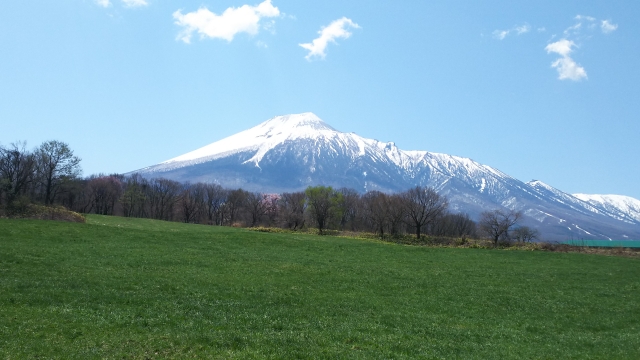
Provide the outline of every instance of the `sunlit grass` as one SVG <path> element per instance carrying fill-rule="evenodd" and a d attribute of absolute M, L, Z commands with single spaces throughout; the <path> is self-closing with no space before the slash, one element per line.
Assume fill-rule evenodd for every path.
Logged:
<path fill-rule="evenodd" d="M 88 216 L 86 224 L 0 219 L 0 357 L 7 358 L 324 358 L 640 358 L 640 260 L 584 254 L 416 247 L 335 237 L 255 232 L 247 230 L 114 217 Z"/>

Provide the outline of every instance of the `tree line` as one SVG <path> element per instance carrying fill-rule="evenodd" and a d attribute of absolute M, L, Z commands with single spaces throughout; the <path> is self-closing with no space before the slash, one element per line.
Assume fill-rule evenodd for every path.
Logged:
<path fill-rule="evenodd" d="M 17 212 L 29 204 L 60 205 L 77 212 L 153 219 L 222 226 L 256 227 L 260 226 L 290 229 L 317 228 L 321 234 L 329 230 L 374 232 L 381 237 L 399 236 L 410 233 L 420 238 L 424 235 L 470 238 L 485 235 L 496 243 L 515 235 L 529 241 L 534 234 L 511 231 L 521 217 L 520 213 L 495 210 L 483 213 L 478 224 L 466 214 L 450 212 L 447 199 L 431 188 L 418 186 L 400 193 L 390 194 L 372 190 L 362 195 L 353 189 L 322 186 L 309 187 L 304 191 L 273 194 L 226 188 L 213 183 L 182 183 L 162 178 L 146 178 L 138 174 L 128 175 L 93 175 L 82 179 L 79 158 L 74 155 L 67 144 L 49 140 L 30 152 L 24 143 L 11 144 L 8 148 L 0 146 L 0 208 L 6 213 Z"/>

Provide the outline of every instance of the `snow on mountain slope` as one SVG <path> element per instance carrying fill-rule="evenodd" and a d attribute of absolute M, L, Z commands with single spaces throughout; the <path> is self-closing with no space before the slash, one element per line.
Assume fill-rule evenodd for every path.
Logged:
<path fill-rule="evenodd" d="M 588 213 L 590 212 L 599 214 L 603 212 L 602 209 L 593 206 L 569 194 L 563 192 L 539 180 L 533 180 L 527 183 L 527 185 L 534 189 L 539 194 L 548 199 L 582 213 Z"/>
<path fill-rule="evenodd" d="M 301 140 L 312 140 L 317 147 L 325 146 L 331 152 L 345 154 L 352 160 L 361 157 L 367 157 L 378 163 L 396 166 L 406 172 L 413 178 L 424 167 L 428 167 L 433 171 L 444 176 L 454 176 L 464 173 L 471 177 L 486 173 L 492 176 L 508 178 L 508 175 L 488 166 L 477 163 L 470 159 L 424 151 L 405 151 L 398 149 L 394 143 L 363 138 L 353 133 L 344 133 L 336 130 L 324 122 L 313 113 L 303 113 L 275 117 L 249 129 L 180 156 L 168 160 L 161 163 L 163 169 L 178 168 L 205 162 L 245 152 L 253 154 L 244 164 L 254 164 L 257 168 L 267 153 L 286 143 Z"/>
<path fill-rule="evenodd" d="M 620 195 L 599 195 L 595 194 L 591 195 L 587 194 L 573 194 L 573 196 L 594 206 L 601 207 L 623 218 L 628 217 L 640 222 L 640 200 L 631 197 Z"/>
<path fill-rule="evenodd" d="M 252 162 L 259 162 L 268 150 L 288 140 L 294 140 L 302 138 L 314 138 L 325 137 L 332 138 L 340 133 L 325 123 L 313 113 L 302 113 L 275 117 L 254 127 L 175 158 L 162 162 L 165 164 L 194 161 L 206 161 L 244 151 L 256 151 L 256 155 L 252 158 Z"/>
<path fill-rule="evenodd" d="M 387 192 L 403 191 L 416 185 L 432 187 L 449 200 L 451 211 L 468 213 L 472 218 L 477 218 L 482 211 L 493 209 L 521 210 L 526 216 L 525 225 L 544 228 L 544 234 L 548 239 L 589 238 L 640 238 L 640 211 L 632 212 L 637 208 L 630 205 L 626 211 L 615 210 L 612 206 L 593 201 L 585 201 L 538 181 L 525 183 L 489 166 L 461 157 L 425 151 L 407 151 L 399 149 L 393 142 L 383 142 L 336 130 L 311 113 L 276 116 L 254 127 L 159 164 L 135 171 L 146 177 L 162 177 L 184 182 L 214 182 L 229 188 L 241 188 L 252 191 L 275 192 L 301 191 L 309 186 L 320 185 L 351 188 L 361 192 L 376 190 Z"/>

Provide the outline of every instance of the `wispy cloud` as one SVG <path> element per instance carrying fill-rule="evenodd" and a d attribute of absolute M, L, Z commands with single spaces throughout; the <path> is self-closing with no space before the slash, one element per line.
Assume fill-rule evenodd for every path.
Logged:
<path fill-rule="evenodd" d="M 597 29 L 598 25 L 598 21 L 595 17 L 584 15 L 576 15 L 573 20 L 577 20 L 575 24 L 567 28 L 563 33 L 564 37 L 575 36 L 580 36 L 583 29 L 592 30 Z M 611 24 L 608 20 L 600 21 L 600 26 L 603 33 L 609 33 L 613 31 L 617 28 L 617 25 Z"/>
<path fill-rule="evenodd" d="M 94 0 L 95 3 L 100 6 L 106 8 L 110 6 L 111 6 L 111 4 L 110 0 Z"/>
<path fill-rule="evenodd" d="M 312 41 L 311 43 L 305 43 L 299 45 L 310 52 L 305 57 L 308 61 L 315 57 L 323 59 L 326 57 L 326 48 L 330 42 L 336 43 L 336 39 L 340 38 L 345 39 L 349 38 L 352 34 L 347 28 L 361 28 L 358 24 L 354 23 L 351 19 L 344 17 L 334 21 L 330 24 L 319 31 L 320 36 Z"/>
<path fill-rule="evenodd" d="M 579 34 L 582 27 L 582 23 L 580 22 L 577 23 L 565 29 L 563 33 L 565 37 L 566 37 Z"/>
<path fill-rule="evenodd" d="M 545 49 L 548 54 L 555 54 L 560 56 L 551 63 L 551 67 L 556 69 L 558 73 L 558 79 L 565 80 L 579 81 L 588 78 L 585 68 L 576 62 L 572 56 L 574 49 L 591 38 L 594 34 L 598 32 L 598 26 L 603 34 L 609 34 L 617 29 L 618 25 L 613 23 L 609 20 L 604 20 L 600 21 L 596 18 L 591 16 L 578 14 L 573 19 L 573 24 L 558 34 L 552 34 Z M 493 33 L 494 38 L 501 40 L 512 34 L 520 35 L 531 31 L 531 27 L 527 24 L 520 26 L 516 26 L 507 30 L 495 30 Z M 537 33 L 542 33 L 548 30 L 544 27 L 536 27 Z"/>
<path fill-rule="evenodd" d="M 551 66 L 557 70 L 559 75 L 559 80 L 567 80 L 565 79 L 576 81 L 587 78 L 586 70 L 572 59 L 570 55 L 572 52 L 574 47 L 576 46 L 574 42 L 566 39 L 563 39 L 547 45 L 544 49 L 549 53 L 556 53 L 562 57 L 553 62 Z"/>
<path fill-rule="evenodd" d="M 582 15 L 581 16 L 580 14 L 575 16 L 575 20 L 582 21 L 580 20 L 584 20 L 586 21 L 593 22 L 597 20 L 594 17 Z"/>
<path fill-rule="evenodd" d="M 524 24 L 526 25 L 519 26 L 515 28 L 516 33 L 519 35 L 526 33 L 528 33 L 531 29 L 531 28 L 528 24 Z"/>
<path fill-rule="evenodd" d="M 509 35 L 510 31 L 508 30 L 495 30 L 493 33 L 494 37 L 497 39 L 502 40 L 506 38 Z"/>
<path fill-rule="evenodd" d="M 520 26 L 514 26 L 513 28 L 506 30 L 496 30 L 492 33 L 494 37 L 495 38 L 499 40 L 503 40 L 508 36 L 513 33 L 517 35 L 519 35 L 527 33 L 531 31 L 531 26 L 527 24 L 524 24 Z"/>
<path fill-rule="evenodd" d="M 279 9 L 273 6 L 270 0 L 266 0 L 256 6 L 244 5 L 238 8 L 228 7 L 220 16 L 203 7 L 196 11 L 184 14 L 179 10 L 173 13 L 173 17 L 177 25 L 183 28 L 177 39 L 189 44 L 193 33 L 197 32 L 201 38 L 217 38 L 232 41 L 235 35 L 239 33 L 246 33 L 253 35 L 258 34 L 260 27 L 260 23 L 263 18 L 276 17 L 280 15 Z"/>
<path fill-rule="evenodd" d="M 148 2 L 145 0 L 122 0 L 123 3 L 125 7 L 139 7 L 148 6 Z"/>
<path fill-rule="evenodd" d="M 601 23 L 601 29 L 603 33 L 608 34 L 614 31 L 618 28 L 618 25 L 617 24 L 613 24 L 607 20 L 603 20 Z"/>
<path fill-rule="evenodd" d="M 148 0 L 121 0 L 122 5 L 127 8 L 131 8 L 142 7 L 148 6 L 149 4 Z M 106 8 L 110 7 L 114 4 L 109 0 L 94 0 L 95 1 L 93 2 L 99 6 Z"/>

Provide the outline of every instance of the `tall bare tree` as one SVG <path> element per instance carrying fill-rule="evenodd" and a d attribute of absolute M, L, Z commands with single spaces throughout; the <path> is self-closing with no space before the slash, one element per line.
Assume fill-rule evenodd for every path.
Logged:
<path fill-rule="evenodd" d="M 198 222 L 205 208 L 206 196 L 205 198 L 206 190 L 205 185 L 200 183 L 194 184 L 190 184 L 184 184 L 180 198 L 181 202 L 181 207 L 182 219 L 184 223 Z"/>
<path fill-rule="evenodd" d="M 497 209 L 495 210 L 482 212 L 480 216 L 479 227 L 482 233 L 491 238 L 494 243 L 494 247 L 497 247 L 498 241 L 502 238 L 508 239 L 510 230 L 519 220 L 522 216 L 523 213 L 512 210 L 506 211 Z"/>
<path fill-rule="evenodd" d="M 146 196 L 149 202 L 149 214 L 152 218 L 162 220 L 172 220 L 175 207 L 176 204 L 179 199 L 181 184 L 177 182 L 162 178 L 150 180 Z"/>
<path fill-rule="evenodd" d="M 218 184 L 205 184 L 205 210 L 207 215 L 208 225 L 222 225 L 224 216 L 223 207 L 228 195 L 228 191 Z"/>
<path fill-rule="evenodd" d="M 387 229 L 389 222 L 389 196 L 379 191 L 368 191 L 362 198 L 362 204 L 364 213 L 367 220 L 370 224 L 375 233 L 379 233 L 381 238 L 384 238 L 385 227 Z"/>
<path fill-rule="evenodd" d="M 356 221 L 358 214 L 360 198 L 360 194 L 356 191 L 352 189 L 346 188 L 341 188 L 337 191 L 343 196 L 339 205 L 341 214 L 340 223 L 340 229 L 344 230 L 344 229 L 348 228 L 355 231 Z"/>
<path fill-rule="evenodd" d="M 121 197 L 123 187 L 121 181 L 116 176 L 99 176 L 97 177 L 93 177 L 88 181 L 87 186 L 90 205 L 90 212 L 103 215 L 113 215 L 116 203 Z"/>
<path fill-rule="evenodd" d="M 224 205 L 227 214 L 229 218 L 229 224 L 233 226 L 239 219 L 244 206 L 245 200 L 248 192 L 242 189 L 238 189 L 234 190 L 231 190 L 227 196 L 227 200 Z"/>
<path fill-rule="evenodd" d="M 0 206 L 2 203 L 3 192 L 7 205 L 11 206 L 17 197 L 26 193 L 28 189 L 33 183 L 36 163 L 34 155 L 30 153 L 26 150 L 26 142 L 12 143 L 9 148 L 0 147 Z"/>
<path fill-rule="evenodd" d="M 448 207 L 448 203 L 445 197 L 441 196 L 432 188 L 417 186 L 402 193 L 402 201 L 408 224 L 415 227 L 416 236 L 419 240 L 421 237 L 421 229 L 432 222 L 444 213 L 445 213 Z"/>
<path fill-rule="evenodd" d="M 405 219 L 405 210 L 403 205 L 402 196 L 399 194 L 392 194 L 388 196 L 388 205 L 387 212 L 389 225 L 389 229 L 390 233 L 394 236 L 399 235 L 402 231 L 401 227 Z"/>
<path fill-rule="evenodd" d="M 268 203 L 264 194 L 257 192 L 248 192 L 245 197 L 244 207 L 251 220 L 251 227 L 255 227 L 258 223 L 267 212 L 268 208 Z"/>
<path fill-rule="evenodd" d="M 304 226 L 305 218 L 306 202 L 305 193 L 301 192 L 295 192 L 293 193 L 283 193 L 280 198 L 279 203 L 279 214 L 283 225 L 292 230 L 296 230 Z"/>

